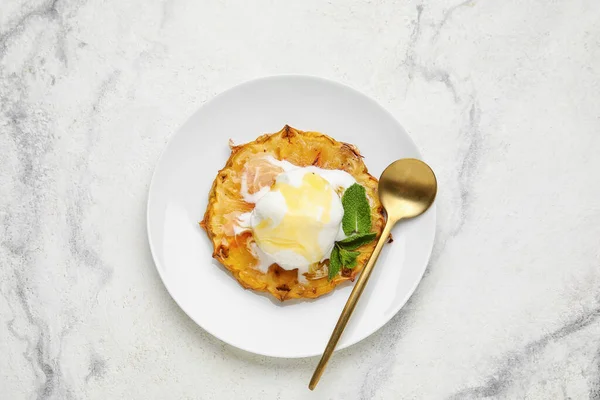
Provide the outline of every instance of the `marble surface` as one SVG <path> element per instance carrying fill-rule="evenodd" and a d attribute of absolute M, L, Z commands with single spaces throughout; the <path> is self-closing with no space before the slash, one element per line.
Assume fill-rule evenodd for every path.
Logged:
<path fill-rule="evenodd" d="M 453 1 L 231 1 L 3 0 L 0 13 L 0 399 L 440 399 L 600 399 L 600 8 L 595 0 Z M 219 92 L 248 79 L 278 73 L 305 73 L 345 82 L 375 98 L 401 120 L 440 177 L 438 236 L 428 271 L 412 299 L 392 321 L 368 339 L 336 355 L 316 393 L 305 388 L 317 359 L 283 360 L 261 357 L 239 351 L 211 337 L 183 314 L 167 294 L 153 266 L 146 239 L 145 202 L 153 167 L 170 136 L 199 106 Z"/>

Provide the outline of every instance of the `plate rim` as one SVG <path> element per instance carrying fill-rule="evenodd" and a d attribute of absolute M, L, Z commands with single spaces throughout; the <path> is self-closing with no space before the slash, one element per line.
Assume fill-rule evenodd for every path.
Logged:
<path fill-rule="evenodd" d="M 408 131 L 391 112 L 372 97 L 347 84 L 330 79 L 308 74 L 273 74 L 245 80 L 226 89 L 208 99 L 192 112 L 171 134 L 155 163 L 147 193 L 146 208 L 146 230 L 148 243 L 154 266 L 162 282 L 170 297 L 184 313 L 190 319 L 200 328 L 208 333 L 221 342 L 246 352 L 262 356 L 286 359 L 296 359 L 320 356 L 323 352 L 288 355 L 282 355 L 250 349 L 245 346 L 231 343 L 218 335 L 210 329 L 199 323 L 177 299 L 166 280 L 161 271 L 162 265 L 156 256 L 151 231 L 151 218 L 150 213 L 153 189 L 156 182 L 156 176 L 166 154 L 177 135 L 181 132 L 183 127 L 199 112 L 205 107 L 219 98 L 241 87 L 264 81 L 283 79 L 308 79 L 335 86 L 354 92 L 375 105 L 388 115 L 401 130 L 405 132 L 408 139 L 415 149 L 417 154 L 416 158 L 424 161 L 421 152 Z M 358 343 L 372 335 L 391 321 L 406 304 L 422 281 L 430 261 L 437 234 L 437 196 L 427 213 L 432 213 L 433 234 L 425 260 L 424 266 L 415 282 L 407 293 L 390 314 L 390 318 L 380 324 L 375 324 L 372 329 L 367 330 L 356 339 L 342 345 L 337 345 L 335 352 L 345 349 Z M 323 351 L 327 343 L 323 342 Z"/>

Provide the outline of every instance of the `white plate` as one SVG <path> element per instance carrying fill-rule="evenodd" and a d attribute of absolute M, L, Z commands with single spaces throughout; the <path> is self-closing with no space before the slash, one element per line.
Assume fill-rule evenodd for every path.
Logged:
<path fill-rule="evenodd" d="M 233 139 L 238 144 L 254 140 L 260 134 L 278 132 L 286 123 L 301 130 L 320 131 L 338 140 L 358 145 L 371 174 L 378 177 L 386 166 L 394 160 L 407 157 L 420 158 L 420 154 L 412 140 L 394 117 L 374 101 L 349 87 L 319 78 L 303 76 L 276 76 L 251 81 L 232 88 L 211 100 L 198 110 L 173 137 L 159 160 L 150 186 L 147 213 L 147 224 L 150 247 L 159 273 L 168 291 L 181 308 L 200 326 L 221 340 L 246 351 L 274 357 L 305 357 L 321 354 L 351 290 L 351 285 L 340 286 L 330 294 L 313 301 L 293 301 L 284 303 L 242 288 L 232 276 L 212 258 L 212 246 L 198 224 L 206 208 L 208 192 L 217 173 L 224 165 L 229 155 L 228 140 Z M 367 287 L 337 348 L 347 347 L 369 336 L 393 317 L 413 293 L 425 270 L 432 247 L 435 233 L 435 207 L 417 219 L 400 224 L 393 230 L 394 242 L 385 247 Z"/>

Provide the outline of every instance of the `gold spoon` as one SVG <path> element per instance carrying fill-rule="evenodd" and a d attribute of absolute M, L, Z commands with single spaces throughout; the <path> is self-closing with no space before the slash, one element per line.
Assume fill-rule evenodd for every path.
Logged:
<path fill-rule="evenodd" d="M 429 208 L 435 199 L 437 191 L 437 182 L 434 172 L 426 163 L 416 159 L 402 159 L 394 162 L 385 169 L 380 178 L 378 188 L 379 197 L 387 215 L 387 222 L 372 254 L 368 262 L 359 277 L 340 316 L 320 361 L 310 381 L 309 387 L 312 391 L 319 381 L 330 358 L 366 285 L 377 259 L 384 244 L 388 239 L 392 228 L 399 220 L 419 216 Z"/>

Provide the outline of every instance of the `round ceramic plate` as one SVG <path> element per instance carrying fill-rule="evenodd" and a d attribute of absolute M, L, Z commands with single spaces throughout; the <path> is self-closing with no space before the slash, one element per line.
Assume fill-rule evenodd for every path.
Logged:
<path fill-rule="evenodd" d="M 419 152 L 407 133 L 392 115 L 370 98 L 346 86 L 319 78 L 303 76 L 276 76 L 251 81 L 235 87 L 214 98 L 199 109 L 172 138 L 158 162 L 150 187 L 147 211 L 147 225 L 150 247 L 159 273 L 168 291 L 181 308 L 200 326 L 221 340 L 246 351 L 274 357 L 307 357 L 321 354 L 351 290 L 351 284 L 338 286 L 332 293 L 311 301 L 279 301 L 269 296 L 244 289 L 229 273 L 212 258 L 212 245 L 198 223 L 203 217 L 212 183 L 229 156 L 229 138 L 238 144 L 254 140 L 261 134 L 278 132 L 286 123 L 300 130 L 322 132 L 338 140 L 357 145 L 371 174 L 378 177 L 387 165 L 397 159 L 409 157 L 420 158 Z M 397 225 L 393 232 L 394 242 L 385 246 L 365 291 L 338 345 L 338 349 L 347 347 L 367 337 L 391 319 L 408 300 L 424 273 L 433 244 L 435 231 L 435 208 L 420 217 Z"/>

